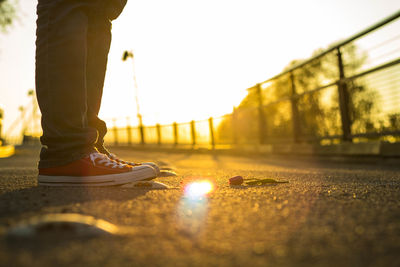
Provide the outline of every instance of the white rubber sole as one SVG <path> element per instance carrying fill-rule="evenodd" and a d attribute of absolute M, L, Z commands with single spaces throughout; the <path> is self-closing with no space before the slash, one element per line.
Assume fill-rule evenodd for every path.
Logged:
<path fill-rule="evenodd" d="M 157 177 L 156 170 L 149 166 L 142 165 L 134 167 L 132 171 L 116 174 L 103 175 L 93 176 L 56 176 L 38 175 L 38 184 L 44 186 L 97 186 L 110 186 L 121 185 L 133 182 L 147 180 L 152 179 Z"/>
<path fill-rule="evenodd" d="M 151 167 L 156 171 L 157 175 L 157 177 L 160 173 L 160 169 L 155 163 L 151 162 L 144 162 L 146 163 L 141 163 L 142 165 L 146 165 Z"/>

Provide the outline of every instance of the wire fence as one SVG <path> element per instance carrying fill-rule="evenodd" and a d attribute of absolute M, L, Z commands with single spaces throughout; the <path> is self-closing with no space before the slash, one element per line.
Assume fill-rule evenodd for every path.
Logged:
<path fill-rule="evenodd" d="M 328 144 L 343 142 L 362 142 L 376 140 L 395 142 L 400 141 L 400 34 L 400 10 L 394 14 L 359 33 L 327 49 L 304 61 L 295 61 L 283 72 L 247 89 L 248 94 L 239 106 L 230 114 L 199 121 L 148 126 L 143 125 L 132 127 L 129 119 L 124 123 L 120 123 L 121 119 L 108 121 L 109 130 L 105 138 L 106 143 L 125 145 L 141 144 L 146 145 L 204 147 L 213 148 L 217 146 L 226 147 L 243 144 L 311 143 Z"/>

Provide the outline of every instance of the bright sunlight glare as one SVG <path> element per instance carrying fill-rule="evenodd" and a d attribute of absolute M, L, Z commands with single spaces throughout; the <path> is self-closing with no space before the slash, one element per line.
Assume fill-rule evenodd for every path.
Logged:
<path fill-rule="evenodd" d="M 183 194 L 178 204 L 177 209 L 177 221 L 178 227 L 189 234 L 194 235 L 198 234 L 204 229 L 205 223 L 204 224 L 208 211 L 208 197 L 216 188 L 215 184 L 212 179 L 206 178 L 194 178 L 196 179 L 190 178 L 183 183 Z"/>
<path fill-rule="evenodd" d="M 190 198 L 194 198 L 199 197 L 206 196 L 211 193 L 214 189 L 214 185 L 211 181 L 205 180 L 201 181 L 198 181 L 192 182 L 186 185 L 184 189 L 185 196 L 189 197 Z"/>

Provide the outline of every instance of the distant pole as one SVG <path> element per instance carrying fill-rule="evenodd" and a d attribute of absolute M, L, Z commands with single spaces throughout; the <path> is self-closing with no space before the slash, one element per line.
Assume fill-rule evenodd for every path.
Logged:
<path fill-rule="evenodd" d="M 123 61 L 125 61 L 129 58 L 133 59 L 132 60 L 133 71 L 133 75 L 135 94 L 135 99 L 136 105 L 137 115 L 139 126 L 140 136 L 141 140 L 141 144 L 143 144 L 145 143 L 144 136 L 144 130 L 142 116 L 140 112 L 139 100 L 138 93 L 138 88 L 136 76 L 135 64 L 134 55 L 133 51 L 124 51 L 122 58 Z"/>

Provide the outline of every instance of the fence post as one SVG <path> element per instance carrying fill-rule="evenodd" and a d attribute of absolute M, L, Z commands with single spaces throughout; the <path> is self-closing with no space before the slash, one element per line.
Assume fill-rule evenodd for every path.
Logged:
<path fill-rule="evenodd" d="M 291 88 L 292 92 L 291 99 L 292 120 L 293 132 L 293 139 L 296 144 L 300 141 L 301 131 L 300 124 L 300 120 L 298 108 L 298 101 L 294 76 L 293 72 L 292 71 L 290 72 Z"/>
<path fill-rule="evenodd" d="M 195 121 L 193 120 L 190 122 L 191 126 L 191 134 L 192 142 L 192 146 L 195 146 L 196 144 L 196 138 L 195 125 Z"/>
<path fill-rule="evenodd" d="M 2 126 L 3 114 L 4 114 L 2 109 L 0 109 L 0 146 L 1 146 L 3 142 L 2 133 Z"/>
<path fill-rule="evenodd" d="M 114 117 L 113 122 L 114 127 L 113 125 L 114 139 L 114 145 L 118 145 L 118 131 L 116 123 L 116 119 Z"/>
<path fill-rule="evenodd" d="M 132 129 L 130 123 L 130 119 L 131 118 L 127 117 L 127 123 L 126 127 L 127 133 L 128 145 L 131 145 L 132 143 Z"/>
<path fill-rule="evenodd" d="M 214 133 L 213 118 L 211 117 L 209 118 L 209 122 L 210 138 L 210 143 L 212 147 L 213 151 L 215 148 L 215 140 Z"/>
<path fill-rule="evenodd" d="M 344 141 L 352 141 L 351 134 L 351 122 L 349 108 L 349 94 L 346 81 L 344 80 L 345 78 L 344 68 L 342 56 L 340 49 L 338 46 L 337 51 L 338 63 L 339 73 L 338 90 L 339 100 L 339 104 L 342 126 L 342 134 L 343 132 L 342 139 Z"/>
<path fill-rule="evenodd" d="M 161 128 L 160 124 L 156 124 L 157 137 L 157 141 L 158 145 L 161 145 Z"/>
<path fill-rule="evenodd" d="M 177 146 L 178 144 L 178 126 L 176 122 L 174 122 L 173 125 L 174 142 L 174 145 Z"/>
<path fill-rule="evenodd" d="M 141 145 L 144 145 L 145 144 L 144 129 L 143 123 L 142 120 L 142 116 L 138 114 L 139 124 L 139 130 L 141 142 Z"/>
<path fill-rule="evenodd" d="M 256 86 L 258 102 L 259 128 L 259 142 L 260 144 L 264 144 L 266 140 L 265 135 L 266 131 L 266 127 L 265 122 L 266 122 L 263 107 L 264 109 L 263 102 L 262 91 L 261 84 L 257 84 Z"/>
<path fill-rule="evenodd" d="M 238 140 L 237 125 L 237 108 L 235 107 L 233 108 L 232 117 L 232 130 L 233 144 L 238 144 Z"/>

